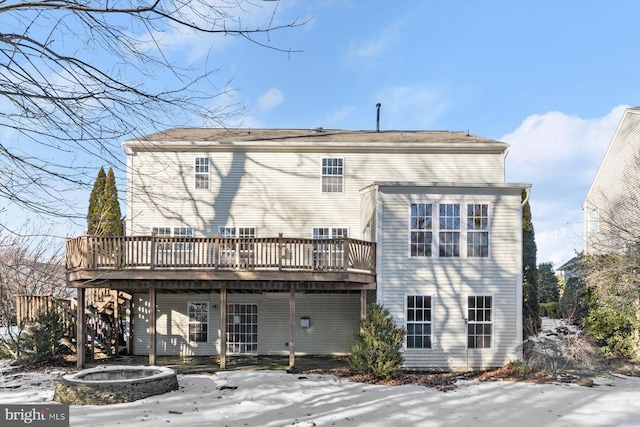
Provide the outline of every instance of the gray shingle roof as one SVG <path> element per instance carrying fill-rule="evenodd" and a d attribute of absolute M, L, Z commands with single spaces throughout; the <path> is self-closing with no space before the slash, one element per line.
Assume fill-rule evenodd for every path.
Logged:
<path fill-rule="evenodd" d="M 170 142 L 188 141 L 245 142 L 255 141 L 294 142 L 365 143 L 385 142 L 432 143 L 501 143 L 498 141 L 477 136 L 461 131 L 402 131 L 390 130 L 378 132 L 374 131 L 361 131 L 330 129 L 232 129 L 217 128 L 173 128 L 137 139 L 137 141 Z"/>

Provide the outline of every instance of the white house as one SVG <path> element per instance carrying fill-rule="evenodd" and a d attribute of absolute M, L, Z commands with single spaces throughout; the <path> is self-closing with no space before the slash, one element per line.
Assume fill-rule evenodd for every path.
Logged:
<path fill-rule="evenodd" d="M 106 287 L 132 295 L 132 352 L 147 355 L 154 364 L 156 355 L 215 355 L 223 366 L 230 355 L 289 355 L 292 366 L 296 355 L 347 355 L 369 303 L 379 302 L 390 310 L 397 324 L 408 330 L 404 348 L 405 368 L 466 369 L 496 367 L 518 358 L 522 335 L 522 192 L 531 185 L 505 182 L 505 160 L 508 144 L 459 132 L 433 131 L 352 131 L 316 129 L 172 129 L 123 143 L 128 158 L 126 238 L 83 236 L 68 241 L 68 285 L 79 289 L 79 299 L 87 288 Z"/>
<path fill-rule="evenodd" d="M 640 107 L 626 109 L 583 204 L 585 231 L 585 253 L 592 254 L 615 252 L 623 249 L 630 244 L 637 244 L 637 237 L 640 233 L 640 224 L 638 220 L 640 212 Z"/>

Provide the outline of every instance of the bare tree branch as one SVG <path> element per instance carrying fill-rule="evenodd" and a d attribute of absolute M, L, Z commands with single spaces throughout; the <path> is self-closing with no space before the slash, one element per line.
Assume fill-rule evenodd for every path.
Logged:
<path fill-rule="evenodd" d="M 252 2 L 245 0 L 210 1 L 206 0 L 79 1 L 71 0 L 13 1 L 0 1 L 0 95 L 0 130 L 3 135 L 0 145 L 0 199 L 39 214 L 81 220 L 85 214 L 72 195 L 89 189 L 97 169 L 105 164 L 124 174 L 126 163 L 119 145 L 120 141 L 177 126 L 227 126 L 245 112 L 242 105 L 222 101 L 222 96 L 232 96 L 228 78 L 223 84 L 216 83 L 221 68 L 208 68 L 208 58 L 189 64 L 175 54 L 170 37 L 200 35 L 211 44 L 220 37 L 236 36 L 251 43 L 289 55 L 300 51 L 271 44 L 271 33 L 298 27 L 307 23 L 296 20 L 279 24 L 276 13 L 279 3 Z M 244 17 L 250 17 L 267 4 L 271 13 L 265 17 L 266 26 L 243 24 Z"/>

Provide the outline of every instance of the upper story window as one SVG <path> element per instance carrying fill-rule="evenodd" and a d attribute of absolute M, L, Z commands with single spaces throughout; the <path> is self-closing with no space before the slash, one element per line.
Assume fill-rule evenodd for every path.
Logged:
<path fill-rule="evenodd" d="M 410 218 L 409 245 L 411 257 L 489 257 L 490 225 L 489 204 L 475 203 L 466 204 L 430 202 L 432 203 L 411 203 L 410 208 Z"/>
<path fill-rule="evenodd" d="M 195 179 L 195 189 L 205 189 L 205 190 L 210 188 L 210 157 L 195 157 L 195 167 L 194 171 Z"/>
<path fill-rule="evenodd" d="M 460 257 L 460 228 L 461 224 L 460 209 L 460 204 L 439 204 L 439 257 Z"/>
<path fill-rule="evenodd" d="M 333 244 L 316 243 L 314 246 L 314 262 L 316 266 L 323 267 L 344 267 L 345 265 L 344 254 L 344 243 L 331 243 Z M 317 240 L 326 239 L 339 239 L 348 237 L 348 229 L 343 227 L 314 227 L 312 233 L 312 238 Z"/>
<path fill-rule="evenodd" d="M 256 238 L 256 227 L 246 227 L 224 226 L 219 226 L 219 234 L 221 237 L 234 238 L 238 237 L 239 238 Z"/>
<path fill-rule="evenodd" d="M 323 193 L 340 192 L 344 191 L 344 158 L 322 158 L 322 172 L 321 185 Z"/>
<path fill-rule="evenodd" d="M 411 204 L 411 220 L 410 243 L 410 250 L 411 256 L 421 256 L 432 257 L 433 229 L 433 205 L 424 203 Z"/>
<path fill-rule="evenodd" d="M 587 221 L 587 234 L 592 235 L 599 232 L 599 212 L 598 208 L 593 208 L 589 211 Z"/>
<path fill-rule="evenodd" d="M 467 257 L 488 257 L 489 251 L 489 227 L 488 204 L 467 204 Z"/>

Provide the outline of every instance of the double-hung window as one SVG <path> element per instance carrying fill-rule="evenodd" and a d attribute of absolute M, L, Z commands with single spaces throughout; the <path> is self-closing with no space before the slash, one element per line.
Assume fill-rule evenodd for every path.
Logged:
<path fill-rule="evenodd" d="M 432 296 L 407 296 L 406 307 L 407 349 L 432 349 Z"/>
<path fill-rule="evenodd" d="M 315 243 L 314 252 L 314 264 L 319 267 L 323 268 L 334 267 L 344 267 L 344 242 L 334 242 L 330 244 Z M 348 229 L 343 227 L 315 227 L 312 232 L 312 237 L 314 240 L 337 239 L 348 238 Z"/>
<path fill-rule="evenodd" d="M 208 190 L 210 187 L 210 157 L 196 157 L 195 160 L 194 177 L 195 175 L 195 189 L 201 189 Z"/>
<path fill-rule="evenodd" d="M 221 258 L 220 262 L 224 264 L 240 266 L 251 266 L 255 264 L 255 256 L 254 243 L 248 240 L 256 237 L 256 227 L 246 227 L 222 226 L 218 230 L 220 237 L 233 239 L 237 238 L 240 240 L 234 241 L 229 241 L 222 246 Z"/>
<path fill-rule="evenodd" d="M 439 205 L 439 257 L 460 257 L 460 231 L 461 225 L 460 208 L 460 204 L 447 204 L 443 203 Z"/>
<path fill-rule="evenodd" d="M 467 204 L 467 257 L 488 257 L 489 251 L 489 225 L 488 204 Z"/>
<path fill-rule="evenodd" d="M 433 205 L 425 203 L 415 203 L 411 205 L 411 215 L 410 250 L 411 256 L 421 256 L 432 257 L 433 231 Z"/>
<path fill-rule="evenodd" d="M 492 322 L 493 300 L 492 296 L 480 295 L 468 296 L 467 339 L 467 344 L 469 349 L 483 349 L 492 347 Z"/>
<path fill-rule="evenodd" d="M 321 191 L 324 193 L 340 193 L 344 191 L 344 158 L 322 158 L 321 183 Z"/>
<path fill-rule="evenodd" d="M 194 227 L 152 227 L 152 235 L 157 237 L 155 244 L 155 263 L 158 265 L 182 265 L 191 263 L 193 255 L 193 244 L 190 240 L 194 235 Z"/>
<path fill-rule="evenodd" d="M 434 257 L 447 258 L 470 257 L 488 257 L 490 240 L 490 205 L 486 203 L 433 202 L 431 203 L 410 203 L 409 245 L 409 257 Z"/>
<path fill-rule="evenodd" d="M 591 235 L 595 234 L 599 231 L 600 225 L 599 216 L 599 212 L 598 208 L 593 208 L 588 211 L 587 226 L 587 235 Z"/>
<path fill-rule="evenodd" d="M 209 302 L 188 302 L 188 331 L 189 341 L 194 342 L 208 342 L 209 311 Z"/>

